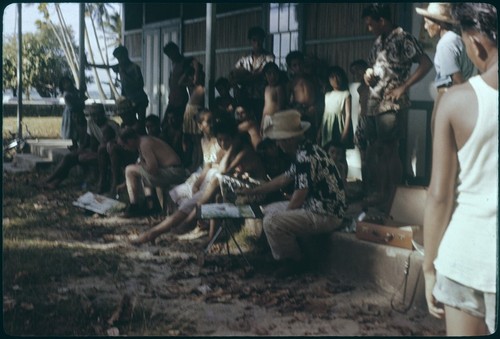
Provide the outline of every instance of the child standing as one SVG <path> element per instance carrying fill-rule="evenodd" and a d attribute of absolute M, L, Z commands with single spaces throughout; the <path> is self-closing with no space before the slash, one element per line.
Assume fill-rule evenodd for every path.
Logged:
<path fill-rule="evenodd" d="M 341 166 L 347 168 L 345 153 L 347 148 L 353 148 L 353 129 L 351 119 L 351 96 L 348 87 L 348 81 L 346 73 L 341 67 L 335 66 L 329 68 L 328 73 L 329 83 L 332 89 L 325 94 L 325 107 L 320 130 L 318 132 L 318 143 L 324 148 L 329 144 L 339 148 L 335 151 L 340 153 L 337 157 L 344 162 Z"/>
<path fill-rule="evenodd" d="M 72 139 L 72 146 L 68 147 L 72 150 L 75 150 L 83 144 L 86 133 L 87 125 L 84 113 L 85 101 L 81 96 L 70 77 L 64 75 L 59 82 L 59 90 L 63 97 L 64 98 L 65 106 L 62 117 L 61 134 L 62 139 Z"/>
<path fill-rule="evenodd" d="M 264 130 L 269 124 L 270 116 L 279 111 L 285 109 L 286 99 L 286 92 L 285 85 L 281 79 L 281 72 L 277 65 L 273 62 L 269 62 L 264 66 L 263 70 L 267 83 L 264 95 L 264 106 L 261 124 L 261 135 L 263 135 Z"/>
<path fill-rule="evenodd" d="M 185 160 L 185 166 L 188 167 L 191 172 L 193 171 L 202 164 L 202 153 L 200 141 L 202 134 L 196 122 L 196 116 L 199 110 L 204 107 L 204 98 L 205 94 L 204 81 L 204 73 L 200 64 L 193 60 L 193 63 L 186 65 L 183 76 L 181 80 L 187 87 L 189 92 L 189 99 L 184 112 L 183 129 L 183 153 L 186 155 Z M 188 159 L 190 154 L 192 159 Z"/>

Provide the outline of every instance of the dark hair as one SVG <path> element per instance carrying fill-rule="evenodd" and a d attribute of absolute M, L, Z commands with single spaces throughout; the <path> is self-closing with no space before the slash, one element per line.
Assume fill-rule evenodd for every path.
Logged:
<path fill-rule="evenodd" d="M 217 118 L 214 124 L 213 129 L 213 135 L 216 136 L 219 134 L 223 134 L 227 135 L 231 137 L 235 137 L 239 133 L 237 123 L 234 118 L 227 116 L 222 116 L 218 118 Z"/>
<path fill-rule="evenodd" d="M 151 114 L 145 118 L 145 122 L 150 122 L 154 124 L 159 126 L 160 124 L 160 120 L 159 116 L 158 116 L 154 114 Z"/>
<path fill-rule="evenodd" d="M 333 66 L 328 69 L 327 75 L 328 73 L 328 78 L 330 78 L 334 76 L 338 78 L 340 89 L 343 90 L 347 90 L 348 88 L 348 78 L 346 73 L 343 68 L 342 68 L 338 66 Z"/>
<path fill-rule="evenodd" d="M 286 55 L 286 60 L 287 66 L 290 66 L 292 61 L 297 59 L 298 60 L 302 62 L 304 61 L 304 56 L 302 52 L 298 51 L 292 51 Z"/>
<path fill-rule="evenodd" d="M 358 60 L 353 61 L 349 66 L 350 69 L 356 67 L 357 67 L 361 69 L 365 69 L 369 67 L 367 62 L 365 60 L 361 59 L 356 59 Z"/>
<path fill-rule="evenodd" d="M 255 26 L 253 27 L 252 27 L 248 30 L 247 39 L 250 40 L 254 37 L 264 40 L 266 35 L 265 31 L 260 27 L 259 26 Z"/>
<path fill-rule="evenodd" d="M 266 137 L 267 138 L 262 139 L 262 140 L 257 146 L 256 151 L 261 154 L 264 153 L 271 148 L 277 146 L 275 140 L 271 139 Z M 270 158 L 269 160 L 271 160 Z"/>
<path fill-rule="evenodd" d="M 176 53 L 180 53 L 180 52 L 179 48 L 177 44 L 171 41 L 170 40 L 163 48 L 163 52 L 166 54 L 171 54 L 172 52 Z"/>
<path fill-rule="evenodd" d="M 198 70 L 195 69 L 192 63 L 192 58 L 190 61 L 186 61 L 183 66 L 183 71 L 186 76 L 196 77 L 194 76 L 197 75 L 196 80 L 196 85 L 204 85 L 205 83 L 205 73 L 203 70 L 203 65 L 199 63 L 198 64 Z"/>
<path fill-rule="evenodd" d="M 126 127 L 121 131 L 120 136 L 120 140 L 125 143 L 130 140 L 134 140 L 139 138 L 139 135 L 135 129 L 131 127 Z"/>
<path fill-rule="evenodd" d="M 117 47 L 116 47 L 113 52 L 113 57 L 114 55 L 117 59 L 119 56 L 123 56 L 128 57 L 128 50 L 125 46 L 121 45 Z"/>
<path fill-rule="evenodd" d="M 107 124 L 102 127 L 103 140 L 110 141 L 116 138 L 116 132 L 114 128 L 113 128 L 108 124 Z"/>
<path fill-rule="evenodd" d="M 383 18 L 384 19 L 388 21 L 392 22 L 392 17 L 391 10 L 388 4 L 382 3 L 373 3 L 364 8 L 362 12 L 362 18 L 365 19 L 363 18 L 369 17 L 376 21 L 378 21 Z"/>
<path fill-rule="evenodd" d="M 66 82 L 70 83 L 74 88 L 74 84 L 73 79 L 66 75 L 61 77 L 58 83 L 58 87 L 60 92 L 63 93 L 65 89 L 64 88 L 64 83 Z"/>
<path fill-rule="evenodd" d="M 227 78 L 223 77 L 220 77 L 215 81 L 214 86 L 214 87 L 225 86 L 230 86 L 229 80 Z"/>
<path fill-rule="evenodd" d="M 498 25 L 497 10 L 494 5 L 486 3 L 480 3 L 468 2 L 466 3 L 453 3 L 451 9 L 451 13 L 454 19 L 458 21 L 460 26 L 463 31 L 475 31 L 483 33 L 492 41 L 497 43 Z"/>
<path fill-rule="evenodd" d="M 103 104 L 95 103 L 94 103 L 91 105 L 86 107 L 86 111 L 87 111 L 89 115 L 105 116 L 106 113 L 105 108 Z"/>
<path fill-rule="evenodd" d="M 263 74 L 264 74 L 270 71 L 274 71 L 278 73 L 280 72 L 280 70 L 277 64 L 273 62 L 270 62 L 266 63 L 262 70 Z"/>

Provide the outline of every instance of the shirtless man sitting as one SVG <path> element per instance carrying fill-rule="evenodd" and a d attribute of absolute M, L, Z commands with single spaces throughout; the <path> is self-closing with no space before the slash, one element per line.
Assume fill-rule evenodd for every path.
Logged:
<path fill-rule="evenodd" d="M 286 57 L 287 65 L 291 78 L 288 84 L 288 89 L 290 106 L 298 110 L 301 114 L 301 120 L 311 122 L 311 128 L 306 133 L 306 137 L 311 138 L 315 138 L 320 122 L 320 117 L 322 110 L 320 97 L 318 89 L 313 77 L 306 73 L 304 67 L 304 55 L 299 51 L 291 51 Z"/>
<path fill-rule="evenodd" d="M 182 167 L 180 158 L 171 147 L 160 139 L 155 137 L 138 135 L 134 129 L 126 128 L 120 135 L 120 142 L 126 150 L 135 150 L 139 152 L 139 163 L 128 165 L 125 170 L 126 184 L 130 204 L 124 216 L 131 217 L 144 215 L 146 211 L 139 203 L 140 196 L 143 194 L 147 197 L 152 197 L 152 188 L 159 187 L 168 187 L 173 185 L 182 183 L 186 178 L 186 170 Z M 152 206 L 147 206 L 147 208 L 152 208 Z"/>

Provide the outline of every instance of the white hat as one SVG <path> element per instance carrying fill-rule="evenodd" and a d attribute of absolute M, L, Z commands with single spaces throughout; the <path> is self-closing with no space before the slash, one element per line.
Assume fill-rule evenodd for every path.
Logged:
<path fill-rule="evenodd" d="M 272 139 L 286 139 L 294 137 L 301 135 L 311 126 L 309 122 L 301 121 L 301 114 L 296 110 L 287 110 L 278 112 L 270 116 L 270 121 L 269 126 L 265 129 L 264 133 L 265 137 Z"/>
<path fill-rule="evenodd" d="M 449 3 L 430 3 L 426 9 L 420 8 L 416 8 L 416 13 L 423 16 L 434 20 L 451 24 L 457 24 L 458 22 L 452 18 L 450 10 L 451 4 Z"/>

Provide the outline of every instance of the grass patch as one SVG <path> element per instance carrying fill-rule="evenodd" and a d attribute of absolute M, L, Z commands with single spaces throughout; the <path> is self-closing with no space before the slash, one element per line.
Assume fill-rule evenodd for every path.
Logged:
<path fill-rule="evenodd" d="M 23 128 L 23 136 L 26 136 L 26 125 L 29 130 L 33 138 L 60 138 L 60 132 L 62 120 L 62 117 L 26 117 L 22 119 L 24 125 Z M 3 127 L 2 134 L 3 138 L 10 138 L 9 130 L 14 133 L 17 132 L 17 117 L 3 117 Z"/>
<path fill-rule="evenodd" d="M 23 136 L 26 136 L 26 125 L 29 130 L 33 138 L 41 138 L 56 139 L 60 138 L 60 133 L 62 121 L 62 117 L 46 116 L 42 117 L 25 117 L 21 120 L 25 126 L 23 126 Z M 11 137 L 9 131 L 14 133 L 17 132 L 17 117 L 3 117 L 3 126 L 2 135 L 4 139 Z M 113 116 L 112 119 L 118 123 L 121 123 L 121 118 Z"/>

